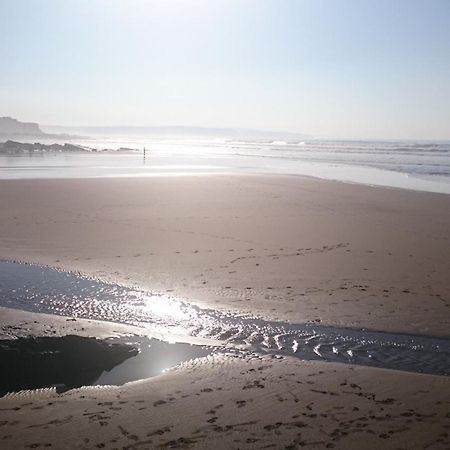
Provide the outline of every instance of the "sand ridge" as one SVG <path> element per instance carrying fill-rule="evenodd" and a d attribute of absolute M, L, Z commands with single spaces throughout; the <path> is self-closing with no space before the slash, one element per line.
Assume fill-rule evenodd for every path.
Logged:
<path fill-rule="evenodd" d="M 317 362 L 302 362 L 271 356 L 243 359 L 224 356 L 214 356 L 187 363 L 157 378 L 128 384 L 122 387 L 82 388 L 59 396 L 51 392 L 17 394 L 0 400 L 1 425 L 0 438 L 6 448 L 149 448 L 275 448 L 279 449 L 319 448 L 360 449 L 362 445 L 369 449 L 387 448 L 392 449 L 443 449 L 449 446 L 450 418 L 448 414 L 450 405 L 449 382 L 447 378 L 405 374 L 401 378 L 393 371 Z"/>

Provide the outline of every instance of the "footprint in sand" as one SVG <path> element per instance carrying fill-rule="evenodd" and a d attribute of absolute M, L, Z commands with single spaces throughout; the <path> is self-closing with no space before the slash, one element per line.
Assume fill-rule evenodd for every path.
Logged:
<path fill-rule="evenodd" d="M 154 402 L 153 405 L 155 407 L 166 404 L 167 402 L 163 400 L 158 400 Z"/>

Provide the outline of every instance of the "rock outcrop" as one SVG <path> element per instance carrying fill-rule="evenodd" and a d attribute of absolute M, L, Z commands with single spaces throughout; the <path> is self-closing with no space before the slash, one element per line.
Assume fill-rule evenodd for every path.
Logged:
<path fill-rule="evenodd" d="M 78 145 L 69 143 L 59 144 L 58 143 L 44 144 L 37 142 L 33 143 L 25 142 L 20 142 L 12 140 L 8 140 L 5 142 L 0 142 L 0 155 L 11 155 L 32 154 L 55 153 L 78 153 L 82 152 L 97 153 L 121 153 L 138 152 L 139 150 L 131 148 L 126 148 L 122 147 L 117 150 L 105 149 L 97 150 L 96 148 Z"/>
<path fill-rule="evenodd" d="M 31 143 L 27 143 L 19 142 L 11 140 L 7 140 L 6 142 L 0 144 L 0 154 L 18 154 L 31 153 L 54 152 L 93 152 L 97 150 L 68 143 L 60 144 L 55 143 L 51 144 Z"/>

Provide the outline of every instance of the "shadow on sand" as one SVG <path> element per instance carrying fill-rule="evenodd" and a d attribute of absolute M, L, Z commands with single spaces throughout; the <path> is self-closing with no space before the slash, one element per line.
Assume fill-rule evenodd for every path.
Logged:
<path fill-rule="evenodd" d="M 31 337 L 12 340 L 0 340 L 0 395 L 15 391 L 56 386 L 59 392 L 89 384 L 96 380 L 104 371 L 108 371 L 129 358 L 138 354 L 138 350 L 134 347 L 126 344 L 112 343 L 92 338 L 69 335 L 61 337 Z"/>

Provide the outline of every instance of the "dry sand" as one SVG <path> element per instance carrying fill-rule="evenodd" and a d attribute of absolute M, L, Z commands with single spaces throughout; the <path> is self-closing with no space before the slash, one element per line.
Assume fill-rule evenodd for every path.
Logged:
<path fill-rule="evenodd" d="M 399 373 L 391 371 L 318 362 L 304 362 L 266 357 L 243 360 L 229 357 L 214 357 L 197 360 L 158 377 L 117 387 L 85 388 L 58 395 L 51 392 L 17 394 L 0 400 L 1 421 L 0 440 L 2 448 L 82 448 L 135 449 L 139 448 L 262 449 L 334 448 L 339 449 L 450 449 L 449 384 L 448 378 Z"/>
<path fill-rule="evenodd" d="M 0 449 L 46 448 L 91 449 L 99 448 L 118 449 L 194 448 L 205 449 L 296 449 L 300 448 L 371 449 L 450 449 L 450 378 L 318 362 L 303 362 L 290 358 L 278 358 L 271 356 L 239 358 L 218 355 L 186 363 L 156 378 L 126 384 L 120 387 L 92 387 L 73 390 L 61 395 L 49 390 L 17 393 L 0 399 Z M 10 323 L 0 328 L 2 337 L 12 334 L 42 335 L 79 334 L 85 336 L 106 336 L 141 331 L 136 328 L 80 319 L 74 322 L 65 318 L 10 310 L 1 308 L 2 320 Z"/>
<path fill-rule="evenodd" d="M 294 177 L 234 177 L 13 181 L 0 182 L 0 258 L 30 261 L 75 270 L 173 295 L 208 306 L 297 322 L 319 321 L 323 323 L 448 336 L 450 293 L 450 196 L 366 187 Z M 156 448 L 291 449 L 298 448 L 379 449 L 450 449 L 450 378 L 328 363 L 269 357 L 237 359 L 230 356 L 216 356 L 189 363 L 153 379 L 130 383 L 122 387 L 86 388 L 58 395 L 50 391 L 18 394 L 0 400 L 0 448 L 28 448 Z M 0 324 L 3 335 L 74 333 L 102 336 L 124 331 L 121 327 L 0 309 Z"/>

